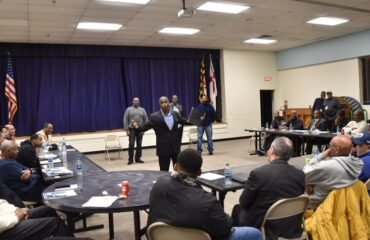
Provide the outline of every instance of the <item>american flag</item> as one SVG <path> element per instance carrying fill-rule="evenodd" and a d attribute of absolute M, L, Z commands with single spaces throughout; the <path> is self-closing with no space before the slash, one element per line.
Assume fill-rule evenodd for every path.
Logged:
<path fill-rule="evenodd" d="M 207 95 L 206 77 L 205 73 L 206 73 L 204 60 L 204 56 L 201 61 L 200 76 L 199 94 L 199 101 L 203 95 Z"/>
<path fill-rule="evenodd" d="M 8 56 L 7 70 L 6 74 L 5 85 L 5 96 L 7 97 L 8 101 L 8 119 L 9 123 L 12 123 L 13 119 L 14 116 L 17 110 L 17 101 L 15 85 L 14 76 L 14 70 L 12 61 L 10 56 Z"/>
<path fill-rule="evenodd" d="M 210 56 L 210 69 L 209 76 L 210 80 L 209 81 L 210 97 L 211 103 L 216 111 L 216 103 L 217 91 L 217 87 L 215 73 L 211 55 Z"/>

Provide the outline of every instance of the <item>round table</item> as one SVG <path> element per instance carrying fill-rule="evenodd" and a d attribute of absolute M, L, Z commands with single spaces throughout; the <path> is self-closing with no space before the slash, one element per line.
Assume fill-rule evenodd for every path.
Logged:
<path fill-rule="evenodd" d="M 79 213 L 109 213 L 109 227 L 110 239 L 114 239 L 113 212 L 124 212 L 133 211 L 134 215 L 135 237 L 136 240 L 140 239 L 141 234 L 140 221 L 140 210 L 144 210 L 149 208 L 149 202 L 150 192 L 156 180 L 161 176 L 169 174 L 168 172 L 158 171 L 124 171 L 100 173 L 83 176 L 83 188 L 81 193 L 77 192 L 77 196 L 68 197 L 56 199 L 45 199 L 44 203 L 52 208 L 66 212 Z M 93 196 L 102 196 L 102 192 L 105 191 L 112 196 L 118 196 L 121 190 L 120 184 L 123 181 L 128 181 L 130 188 L 129 196 L 125 199 L 118 199 L 112 203 L 112 205 L 108 207 L 81 207 L 86 202 Z M 44 193 L 55 191 L 55 187 L 65 185 L 76 184 L 78 179 L 74 178 L 64 180 L 51 185 L 44 190 Z"/>

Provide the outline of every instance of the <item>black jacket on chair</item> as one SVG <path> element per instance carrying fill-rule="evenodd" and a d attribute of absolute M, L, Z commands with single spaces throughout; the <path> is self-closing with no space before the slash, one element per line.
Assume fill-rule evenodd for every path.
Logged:
<path fill-rule="evenodd" d="M 273 160 L 270 164 L 254 169 L 250 174 L 239 200 L 240 204 L 239 222 L 240 226 L 250 226 L 260 228 L 265 214 L 270 206 L 277 201 L 284 198 L 289 198 L 298 196 L 304 193 L 305 187 L 305 175 L 302 171 L 289 164 L 284 160 Z M 274 239 L 278 236 L 287 237 L 297 237 L 302 233 L 301 224 L 301 216 L 296 216 L 282 220 L 270 221 L 270 224 L 265 225 L 268 239 Z"/>

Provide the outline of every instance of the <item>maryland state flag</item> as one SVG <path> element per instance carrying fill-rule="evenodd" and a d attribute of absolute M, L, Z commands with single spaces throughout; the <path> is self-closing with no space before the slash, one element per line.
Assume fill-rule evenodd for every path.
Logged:
<path fill-rule="evenodd" d="M 201 61 L 200 73 L 200 77 L 199 92 L 199 98 L 200 100 L 202 95 L 207 95 L 206 77 L 206 72 L 204 60 L 204 56 Z"/>

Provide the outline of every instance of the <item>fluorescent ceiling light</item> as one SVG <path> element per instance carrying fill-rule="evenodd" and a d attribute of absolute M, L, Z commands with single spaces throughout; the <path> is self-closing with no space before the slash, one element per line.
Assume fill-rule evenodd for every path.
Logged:
<path fill-rule="evenodd" d="M 333 26 L 345 23 L 349 21 L 350 20 L 342 18 L 328 17 L 320 17 L 313 19 L 307 22 L 307 23 L 314 24 L 324 25 Z"/>
<path fill-rule="evenodd" d="M 81 29 L 96 30 L 119 30 L 122 26 L 122 24 L 108 23 L 89 22 L 81 22 L 77 24 L 77 29 Z"/>
<path fill-rule="evenodd" d="M 192 35 L 200 31 L 199 29 L 189 28 L 185 28 L 171 27 L 167 27 L 162 29 L 158 32 L 162 33 L 175 34 Z"/>
<path fill-rule="evenodd" d="M 248 43 L 263 44 L 271 44 L 276 42 L 278 40 L 272 39 L 256 38 L 253 38 L 246 40 L 243 42 Z"/>
<path fill-rule="evenodd" d="M 126 3 L 139 4 L 146 4 L 151 0 L 101 0 L 99 1 L 110 2 Z"/>
<path fill-rule="evenodd" d="M 209 11 L 219 12 L 224 13 L 237 14 L 251 7 L 249 7 L 249 6 L 233 4 L 222 3 L 212 2 L 207 2 L 197 8 L 198 10 Z"/>

